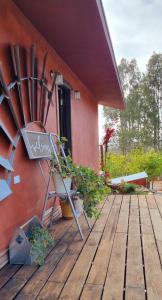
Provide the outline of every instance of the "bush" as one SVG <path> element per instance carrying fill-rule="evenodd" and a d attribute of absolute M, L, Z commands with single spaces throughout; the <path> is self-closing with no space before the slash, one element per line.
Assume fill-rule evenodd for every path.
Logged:
<path fill-rule="evenodd" d="M 161 152 L 157 152 L 153 150 L 146 152 L 145 153 L 143 149 L 137 149 L 133 151 L 132 151 L 125 155 L 116 153 L 108 153 L 106 163 L 106 170 L 110 171 L 111 178 L 132 174 L 145 171 L 148 175 L 149 180 L 153 180 L 157 177 L 162 175 L 162 154 Z"/>
<path fill-rule="evenodd" d="M 47 254 L 48 248 L 53 245 L 54 245 L 54 240 L 52 236 L 49 233 L 47 229 L 39 227 L 40 226 L 33 226 L 33 227 L 30 233 L 29 234 L 29 240 L 32 246 L 31 250 L 32 254 L 35 258 L 35 263 L 39 265 L 40 266 L 44 264 L 45 258 Z"/>
<path fill-rule="evenodd" d="M 75 174 L 73 180 L 75 187 L 80 193 L 84 200 L 83 202 L 84 208 L 86 212 L 88 217 L 97 217 L 98 215 L 98 211 L 97 206 L 104 198 L 110 191 L 110 189 L 105 185 L 104 178 L 98 175 L 95 171 L 91 169 L 86 167 L 80 166 L 81 167 L 76 167 Z"/>
<path fill-rule="evenodd" d="M 124 192 L 126 194 L 134 194 L 136 190 L 136 185 L 135 184 L 131 184 L 127 183 L 126 185 L 125 183 Z"/>

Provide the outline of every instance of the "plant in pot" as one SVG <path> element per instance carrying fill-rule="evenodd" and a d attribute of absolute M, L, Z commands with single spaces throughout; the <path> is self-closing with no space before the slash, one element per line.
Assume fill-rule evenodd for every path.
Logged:
<path fill-rule="evenodd" d="M 52 152 L 51 163 L 51 169 L 54 182 L 55 186 L 56 192 L 62 194 L 66 193 L 66 191 L 70 192 L 71 187 L 73 171 L 73 165 L 71 156 L 69 155 L 65 157 L 63 153 L 63 146 L 66 141 L 67 143 L 67 139 L 65 137 L 61 137 L 61 139 L 59 140 L 57 140 L 56 145 L 57 151 L 56 149 L 57 156 L 53 153 Z M 66 190 L 65 188 L 66 186 Z"/>
<path fill-rule="evenodd" d="M 62 137 L 61 142 L 58 142 L 57 147 L 58 151 L 57 152 L 57 157 L 53 154 L 52 153 L 51 166 L 52 175 L 55 187 L 56 193 L 60 194 L 60 203 L 62 211 L 62 216 L 67 219 L 69 219 L 73 218 L 73 216 L 69 202 L 66 198 L 67 197 L 61 197 L 61 194 L 65 194 L 71 190 L 72 178 L 74 174 L 74 167 L 71 156 L 69 155 L 65 158 L 61 150 L 62 143 L 66 140 Z"/>
<path fill-rule="evenodd" d="M 65 159 L 61 154 L 57 154 L 58 160 L 56 158 L 54 155 L 55 154 L 52 154 L 51 165 L 52 176 L 53 178 L 56 191 L 56 193 L 65 194 L 67 189 L 68 193 L 69 192 L 71 188 L 72 178 L 72 172 L 73 172 L 71 159 L 70 156 L 66 156 L 67 162 L 66 164 Z M 66 190 L 65 188 L 66 185 Z"/>
<path fill-rule="evenodd" d="M 98 175 L 93 169 L 85 167 L 80 166 L 75 168 L 74 184 L 76 188 L 80 193 L 80 194 L 83 199 L 84 210 L 86 211 L 88 217 L 98 217 L 99 215 L 98 209 L 97 206 L 104 198 L 110 191 L 110 189 L 105 185 L 104 178 Z"/>
<path fill-rule="evenodd" d="M 48 231 L 48 230 L 39 226 L 35 225 L 36 226 L 33 226 L 28 234 L 28 238 L 31 245 L 31 254 L 34 258 L 34 261 L 37 265 L 41 266 L 44 264 L 45 258 L 48 252 L 48 249 L 49 247 L 54 245 L 54 240 L 52 236 Z"/>

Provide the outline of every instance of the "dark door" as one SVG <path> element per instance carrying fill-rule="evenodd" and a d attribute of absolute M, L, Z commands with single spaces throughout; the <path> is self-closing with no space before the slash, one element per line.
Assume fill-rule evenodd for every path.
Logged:
<path fill-rule="evenodd" d="M 68 141 L 65 143 L 64 148 L 65 154 L 68 155 L 69 153 L 72 154 L 71 132 L 71 101 L 70 97 L 71 93 L 69 88 L 62 86 L 60 86 L 58 91 L 59 109 L 59 121 L 60 137 L 66 137 Z"/>

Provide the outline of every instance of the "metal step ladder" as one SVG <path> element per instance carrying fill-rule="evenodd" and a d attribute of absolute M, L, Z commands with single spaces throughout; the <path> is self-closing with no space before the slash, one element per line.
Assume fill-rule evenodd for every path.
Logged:
<path fill-rule="evenodd" d="M 80 234 L 81 239 L 83 240 L 83 234 L 79 221 L 80 214 L 78 214 L 75 210 L 73 202 L 73 197 L 79 194 L 76 190 L 70 190 L 70 192 L 68 191 L 63 179 L 63 178 L 60 173 L 62 181 L 63 184 L 65 189 L 65 193 L 57 193 L 54 191 L 49 191 L 49 190 L 52 174 L 51 170 L 48 179 L 46 192 L 45 197 L 43 210 L 42 215 L 42 219 L 43 221 L 47 205 L 49 199 L 54 198 L 53 206 L 52 209 L 50 217 L 50 222 L 49 226 L 51 226 L 52 222 L 53 215 L 55 203 L 57 197 L 64 199 L 65 199 L 69 202 L 74 218 Z M 60 164 L 58 156 L 59 151 L 57 147 L 57 143 L 58 141 L 60 145 L 60 141 L 57 135 L 50 133 L 49 136 L 52 149 L 54 155 L 57 162 L 58 162 L 58 166 L 60 166 Z M 63 148 L 61 144 L 60 147 L 61 155 L 62 155 L 64 159 L 66 164 L 68 163 L 66 157 L 66 156 Z M 83 208 L 83 213 L 86 221 L 88 225 L 89 229 L 91 229 L 91 226 L 89 222 L 88 218 L 84 209 Z M 49 168 L 50 170 L 50 165 Z"/>

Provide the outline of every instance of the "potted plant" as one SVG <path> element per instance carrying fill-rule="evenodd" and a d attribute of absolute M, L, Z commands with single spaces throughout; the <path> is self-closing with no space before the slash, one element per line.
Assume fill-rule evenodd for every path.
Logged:
<path fill-rule="evenodd" d="M 66 219 L 71 219 L 74 217 L 73 216 L 69 202 L 66 197 L 62 198 L 61 199 L 61 194 L 65 194 L 71 190 L 72 178 L 73 174 L 72 161 L 69 155 L 67 158 L 67 164 L 65 163 L 65 159 L 59 154 L 58 153 L 59 164 L 58 162 L 54 156 L 52 156 L 51 165 L 52 175 L 55 187 L 56 193 L 60 194 L 60 204 L 62 212 L 62 217 Z M 66 190 L 65 188 L 66 186 Z"/>
<path fill-rule="evenodd" d="M 28 239 L 31 245 L 31 256 L 33 257 L 33 261 L 38 265 L 40 266 L 44 264 L 45 258 L 47 254 L 48 250 L 49 247 L 53 245 L 54 245 L 54 241 L 53 237 L 49 234 L 48 230 L 42 227 L 35 225 L 28 234 Z"/>
<path fill-rule="evenodd" d="M 97 206 L 104 198 L 109 192 L 111 190 L 105 185 L 104 178 L 98 175 L 93 169 L 86 167 L 79 166 L 81 167 L 76 167 L 75 172 L 74 180 L 74 184 L 77 190 L 80 194 L 83 199 L 83 205 L 88 217 L 98 217 L 99 213 L 98 212 Z"/>
<path fill-rule="evenodd" d="M 33 216 L 30 220 L 23 225 L 21 226 L 16 229 L 12 238 L 9 245 L 9 254 L 10 264 L 19 264 L 32 265 L 34 261 L 36 264 L 41 265 L 44 263 L 45 256 L 47 255 L 48 249 L 48 248 L 54 244 L 54 240 L 52 236 L 51 236 L 46 228 L 44 228 L 41 222 L 37 216 Z"/>
<path fill-rule="evenodd" d="M 65 194 L 71 190 L 72 179 L 74 172 L 74 167 L 71 156 L 70 155 L 66 156 L 66 160 L 61 150 L 61 147 L 65 141 L 68 141 L 64 138 L 60 138 L 62 140 L 57 142 L 57 159 L 53 152 L 53 155 L 52 153 L 51 166 L 52 175 L 53 179 L 56 193 L 60 194 L 60 203 L 62 211 L 62 215 L 65 219 L 69 219 L 73 218 L 73 214 L 68 200 L 67 197 L 61 197 L 61 194 Z"/>
<path fill-rule="evenodd" d="M 70 161 L 70 157 L 68 158 L 67 156 L 68 164 L 66 164 L 64 157 L 62 157 L 59 153 L 58 155 L 58 160 L 56 158 L 53 154 L 52 156 L 51 163 L 51 167 L 52 175 L 54 182 L 56 193 L 65 194 L 67 189 L 68 193 L 71 189 L 72 177 L 72 169 Z M 65 188 L 66 186 L 66 190 Z M 58 161 L 59 160 L 59 163 Z"/>
<path fill-rule="evenodd" d="M 73 165 L 71 156 L 69 154 L 66 158 L 66 161 L 62 152 L 63 144 L 68 141 L 67 140 L 65 137 L 63 137 L 59 140 L 57 140 L 57 145 L 56 143 L 57 151 L 57 159 L 54 153 L 52 153 L 51 163 L 51 167 L 52 175 L 54 182 L 56 193 L 65 194 L 67 190 L 69 192 L 71 189 L 72 178 L 73 172 Z M 66 190 L 65 188 L 66 186 Z"/>

